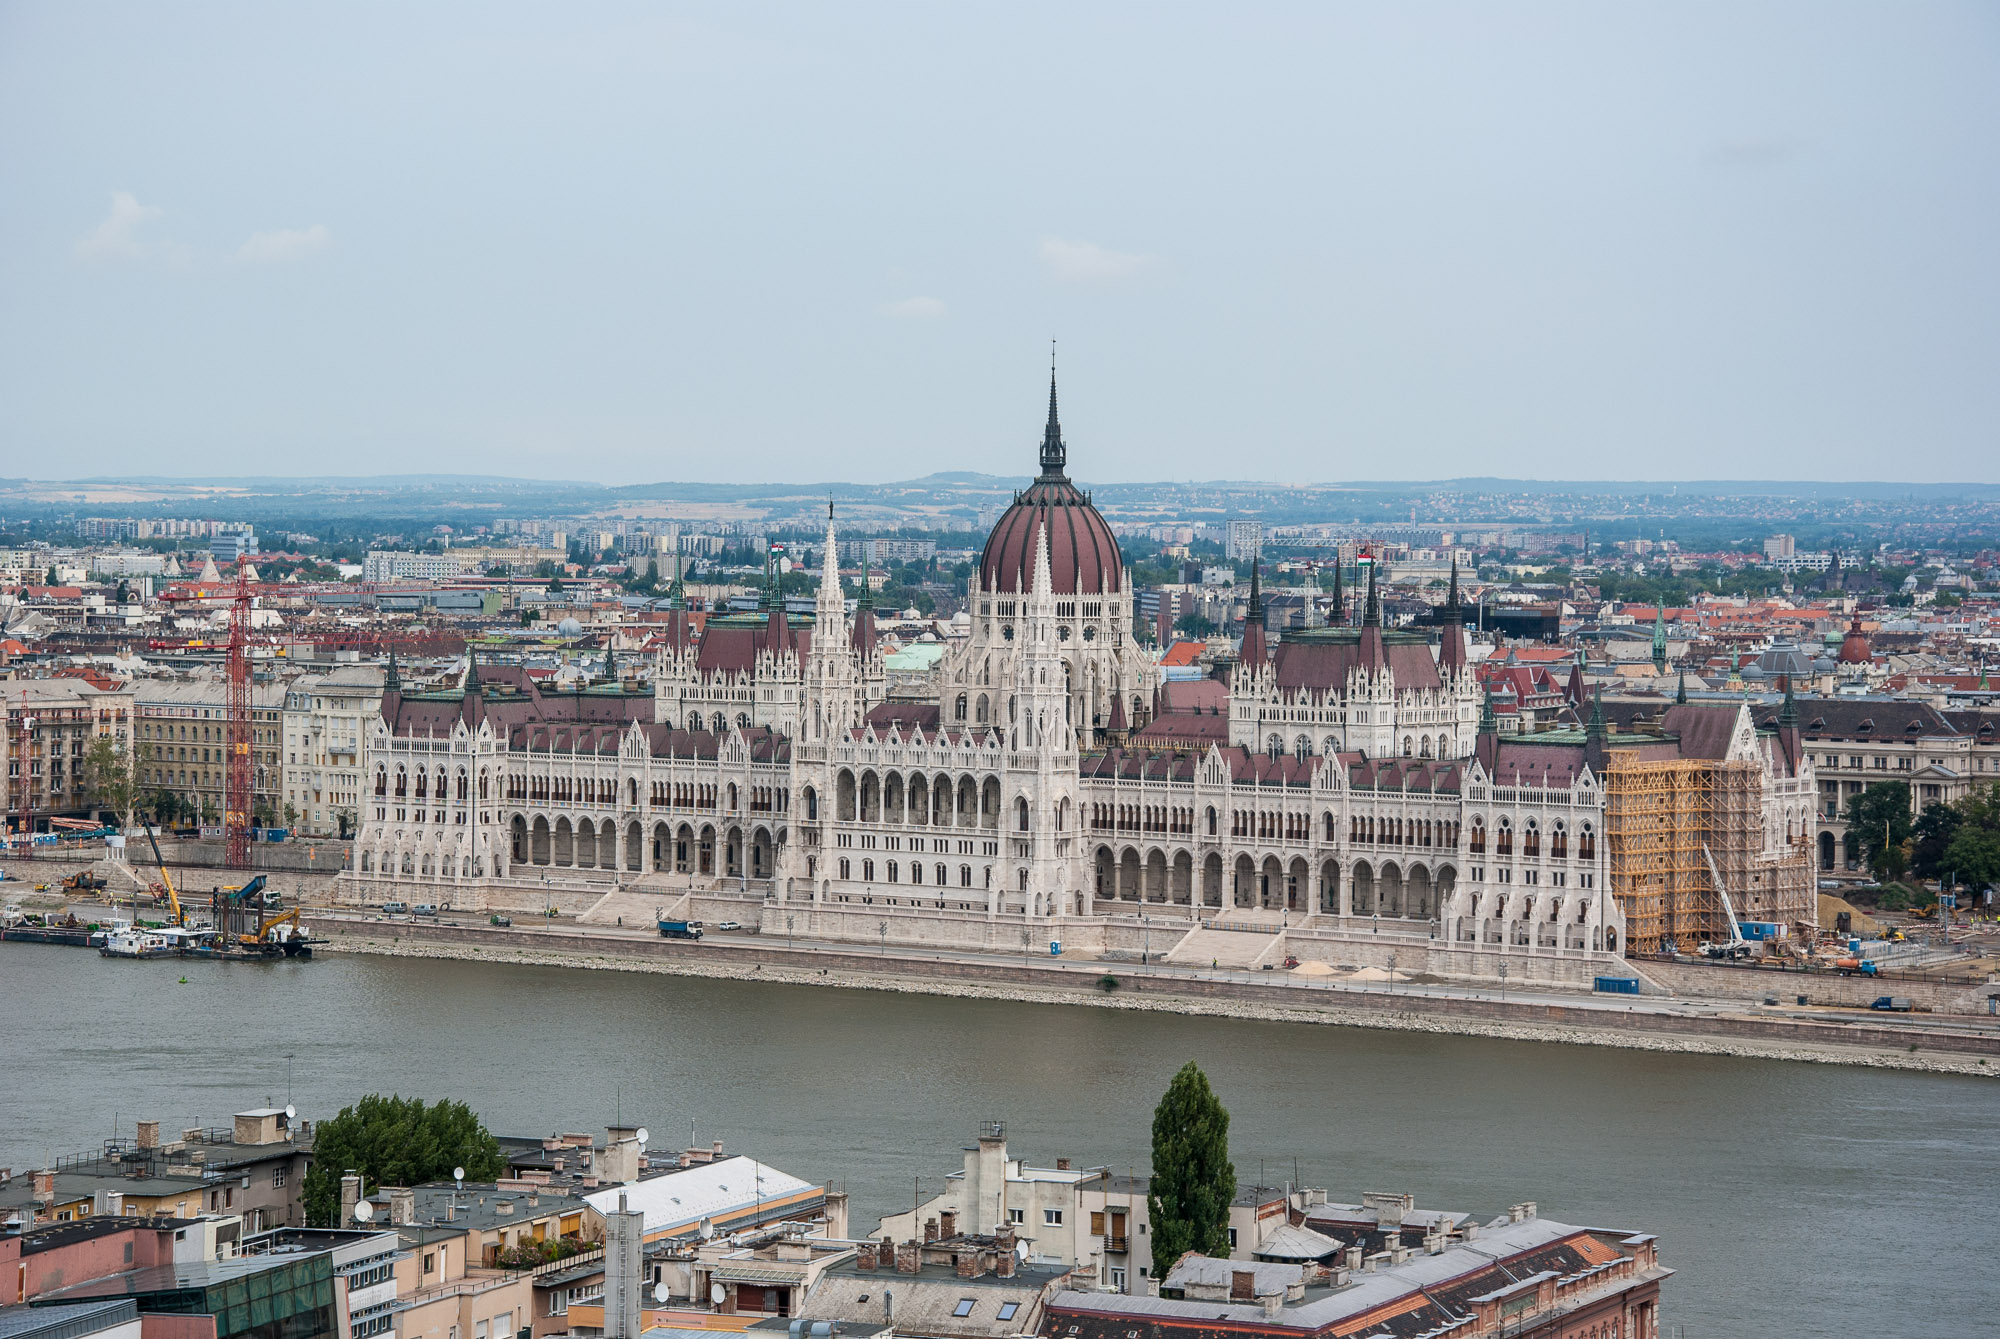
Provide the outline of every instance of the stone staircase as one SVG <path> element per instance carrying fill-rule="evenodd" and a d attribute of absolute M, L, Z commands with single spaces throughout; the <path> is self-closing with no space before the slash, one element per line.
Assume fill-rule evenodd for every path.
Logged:
<path fill-rule="evenodd" d="M 1285 939 L 1283 930 L 1197 928 L 1188 932 L 1164 957 L 1164 961 L 1174 965 L 1242 970 L 1259 968 L 1267 961 L 1282 961 Z"/>
<path fill-rule="evenodd" d="M 626 888 L 606 893 L 577 918 L 584 924 L 650 928 L 660 919 L 684 919 L 689 896 L 685 888 L 649 887 L 641 880 Z"/>

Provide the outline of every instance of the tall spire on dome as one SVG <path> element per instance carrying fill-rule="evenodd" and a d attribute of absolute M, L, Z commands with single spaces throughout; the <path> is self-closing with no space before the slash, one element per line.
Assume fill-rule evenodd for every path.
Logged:
<path fill-rule="evenodd" d="M 1064 474 L 1066 462 L 1066 447 L 1062 439 L 1059 421 L 1055 367 L 1054 340 L 1051 341 L 1051 375 L 1048 416 L 1044 437 L 1040 450 L 1041 473 L 1045 476 Z"/>
<path fill-rule="evenodd" d="M 466 695 L 479 695 L 482 690 L 482 685 L 478 672 L 476 650 L 468 644 L 467 653 L 467 667 L 463 683 L 463 690 Z"/>
<path fill-rule="evenodd" d="M 1377 595 L 1375 575 L 1377 564 L 1372 562 L 1369 568 L 1367 592 L 1363 620 L 1363 627 L 1380 627 L 1380 607 Z"/>
<path fill-rule="evenodd" d="M 1334 565 L 1334 581 L 1332 593 L 1332 600 L 1334 616 L 1334 626 L 1347 626 L 1347 620 L 1344 603 L 1343 580 L 1343 569 L 1337 553 Z"/>
<path fill-rule="evenodd" d="M 385 689 L 399 691 L 401 687 L 401 682 L 395 649 L 392 644 L 384 682 Z"/>

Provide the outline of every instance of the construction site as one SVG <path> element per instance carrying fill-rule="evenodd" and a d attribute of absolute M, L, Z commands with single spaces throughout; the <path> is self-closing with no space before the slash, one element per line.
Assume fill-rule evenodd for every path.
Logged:
<path fill-rule="evenodd" d="M 1813 788 L 1810 765 L 1781 735 L 1758 734 L 1739 705 L 1680 704 L 1663 713 L 1656 731 L 1609 737 L 1606 749 L 1605 787 L 1609 885 L 1626 918 L 1627 952 L 1638 954 L 1696 953 L 1704 946 L 1743 946 L 1747 936 L 1809 944 L 1818 928 L 1809 822 Z"/>

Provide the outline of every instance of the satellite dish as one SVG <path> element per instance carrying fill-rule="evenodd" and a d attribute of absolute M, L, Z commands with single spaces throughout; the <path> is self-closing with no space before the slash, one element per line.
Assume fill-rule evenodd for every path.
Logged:
<path fill-rule="evenodd" d="M 670 1299 L 670 1288 L 665 1282 L 655 1283 L 653 1290 L 654 1301 L 664 1304 Z"/>
<path fill-rule="evenodd" d="M 1026 1263 L 1029 1256 L 1029 1249 L 1028 1244 L 1024 1241 L 1019 1241 L 1015 1248 L 1015 1253 L 1018 1261 L 1022 1263 Z"/>
<path fill-rule="evenodd" d="M 711 1302 L 719 1306 L 725 1302 L 727 1295 L 726 1290 L 723 1284 L 718 1282 L 711 1285 L 710 1294 Z"/>
<path fill-rule="evenodd" d="M 642 1126 L 637 1129 L 636 1134 L 637 1141 L 642 1147 L 649 1141 L 650 1135 L 648 1128 Z"/>
<path fill-rule="evenodd" d="M 711 1220 L 705 1217 L 700 1221 L 699 1228 L 699 1234 L 702 1239 L 706 1240 L 713 1236 L 713 1226 Z"/>
<path fill-rule="evenodd" d="M 354 1218 L 360 1222 L 367 1222 L 373 1217 L 374 1207 L 370 1201 L 360 1200 L 355 1205 L 353 1211 Z"/>
<path fill-rule="evenodd" d="M 297 1110 L 294 1105 L 288 1104 L 284 1111 L 288 1121 L 296 1119 L 297 1114 Z"/>
<path fill-rule="evenodd" d="M 453 1170 L 453 1175 L 456 1182 L 462 1183 L 465 1176 L 465 1169 L 461 1166 L 456 1166 Z"/>

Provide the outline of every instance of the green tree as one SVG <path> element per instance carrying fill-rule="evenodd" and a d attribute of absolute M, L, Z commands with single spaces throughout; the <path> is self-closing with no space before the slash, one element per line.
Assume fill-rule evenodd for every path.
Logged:
<path fill-rule="evenodd" d="M 2000 884 L 2000 831 L 1966 825 L 1956 834 L 1944 855 L 1945 877 L 1954 878 L 1976 892 Z"/>
<path fill-rule="evenodd" d="M 1204 1072 L 1191 1060 L 1178 1071 L 1156 1109 L 1153 1124 L 1152 1179 L 1148 1198 L 1154 1277 L 1163 1279 L 1181 1256 L 1189 1251 L 1220 1257 L 1229 1256 L 1228 1213 L 1237 1189 L 1235 1171 L 1228 1154 L 1229 1115 L 1212 1090 Z"/>
<path fill-rule="evenodd" d="M 91 741 L 83 760 L 86 783 L 95 801 L 116 815 L 122 826 L 130 827 L 141 792 L 140 766 L 146 755 L 145 746 L 129 747 L 123 739 L 108 734 L 95 736 Z"/>
<path fill-rule="evenodd" d="M 1938 878 L 1950 873 L 1946 853 L 1966 817 L 1958 807 L 1934 802 L 1924 807 L 1912 827 L 1912 871 L 1922 878 Z"/>
<path fill-rule="evenodd" d="M 422 1099 L 371 1094 L 316 1127 L 313 1164 L 302 1187 L 307 1220 L 312 1226 L 337 1226 L 341 1178 L 351 1169 L 364 1177 L 364 1186 L 385 1185 L 412 1186 L 450 1178 L 454 1167 L 463 1167 L 467 1181 L 493 1181 L 506 1167 L 497 1141 L 471 1109 L 462 1102 L 446 1100 L 427 1105 Z"/>
<path fill-rule="evenodd" d="M 1894 877 L 1901 872 L 1905 847 L 1913 832 L 1909 786 L 1905 781 L 1879 782 L 1856 795 L 1849 802 L 1847 818 L 1851 829 L 1857 836 L 1862 853 L 1878 877 Z"/>

